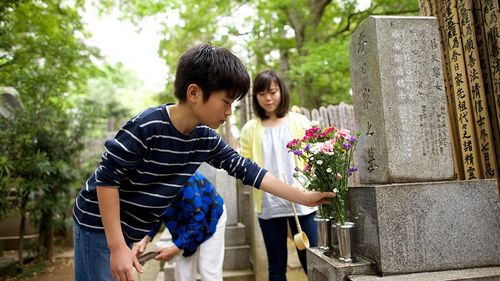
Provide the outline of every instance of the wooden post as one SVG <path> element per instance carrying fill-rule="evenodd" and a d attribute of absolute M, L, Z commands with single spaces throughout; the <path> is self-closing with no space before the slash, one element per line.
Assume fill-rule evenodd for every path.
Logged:
<path fill-rule="evenodd" d="M 499 20 L 500 14 L 500 4 L 496 1 L 480 1 L 483 18 L 485 32 L 485 36 L 491 74 L 492 87 L 493 103 L 491 107 L 495 109 L 496 115 L 497 129 L 500 122 L 500 24 Z M 497 155 L 497 186 L 500 194 L 500 155 Z M 500 146 L 499 142 L 500 136 L 497 135 L 497 151 L 500 150 Z"/>
<path fill-rule="evenodd" d="M 494 178 L 496 174 L 495 169 L 495 151 L 493 143 L 490 121 L 482 76 L 482 72 L 479 63 L 479 57 L 473 18 L 472 11 L 472 0 L 458 0 L 458 8 L 464 55 L 466 66 L 467 77 L 469 89 L 469 93 L 471 100 L 475 123 L 475 137 L 478 142 L 480 154 L 480 161 L 482 174 L 482 178 Z"/>
<path fill-rule="evenodd" d="M 432 14 L 430 10 L 430 0 L 419 0 L 419 5 L 420 15 L 423 16 L 431 16 Z"/>
<path fill-rule="evenodd" d="M 479 154 L 477 141 L 474 135 L 474 117 L 472 113 L 472 107 L 470 99 L 467 94 L 468 85 L 466 77 L 464 55 L 460 31 L 459 27 L 457 6 L 455 0 L 446 0 L 444 5 L 445 29 L 447 35 L 448 47 L 448 51 L 453 87 L 453 94 L 455 98 L 455 103 L 456 115 L 458 122 L 459 136 L 462 155 L 462 160 L 464 168 L 464 175 L 466 180 L 480 178 L 481 172 L 478 163 Z"/>
<path fill-rule="evenodd" d="M 465 179 L 464 168 L 462 162 L 462 156 L 461 149 L 456 111 L 455 108 L 455 100 L 449 60 L 447 49 L 449 49 L 448 43 L 448 39 L 445 27 L 446 22 L 445 19 L 444 4 L 442 1 L 430 0 L 435 3 L 436 11 L 435 17 L 437 17 L 439 26 L 441 45 L 441 56 L 443 68 L 443 74 L 445 89 L 447 100 L 448 116 L 448 120 L 450 131 L 450 138 L 452 146 L 452 154 L 455 172 L 457 179 Z"/>

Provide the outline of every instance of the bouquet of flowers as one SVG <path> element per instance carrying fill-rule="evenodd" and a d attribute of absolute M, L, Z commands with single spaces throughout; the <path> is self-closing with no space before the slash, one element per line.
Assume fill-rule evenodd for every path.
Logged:
<path fill-rule="evenodd" d="M 307 189 L 316 191 L 327 192 L 333 192 L 337 195 L 331 198 L 331 203 L 319 206 L 319 215 L 323 218 L 329 218 L 333 210 L 335 210 L 339 224 L 343 225 L 345 222 L 345 204 L 348 188 L 348 178 L 353 172 L 358 171 L 356 167 L 352 166 L 353 154 L 360 135 L 360 131 L 352 133 L 348 130 L 343 128 L 338 129 L 333 126 L 321 129 L 316 123 L 311 128 L 306 130 L 303 139 L 292 139 L 287 145 L 288 150 L 304 161 L 305 165 L 302 171 L 297 168 L 297 175 L 303 174 L 308 180 Z"/>

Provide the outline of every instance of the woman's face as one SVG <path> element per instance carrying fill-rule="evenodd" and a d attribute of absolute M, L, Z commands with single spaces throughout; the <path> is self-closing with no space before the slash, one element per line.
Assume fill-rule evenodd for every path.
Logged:
<path fill-rule="evenodd" d="M 280 89 L 278 85 L 274 80 L 266 91 L 257 92 L 257 99 L 260 106 L 264 109 L 268 116 L 270 116 L 274 115 L 280 104 L 281 100 L 281 94 Z"/>

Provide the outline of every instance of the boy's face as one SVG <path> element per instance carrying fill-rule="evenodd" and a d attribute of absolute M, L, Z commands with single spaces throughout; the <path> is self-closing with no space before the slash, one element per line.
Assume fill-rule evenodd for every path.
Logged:
<path fill-rule="evenodd" d="M 201 123 L 206 125 L 213 129 L 219 128 L 223 123 L 227 121 L 232 112 L 231 104 L 235 101 L 227 96 L 227 91 L 222 90 L 220 91 L 214 91 L 210 96 L 206 103 L 200 102 L 196 104 L 195 109 Z"/>

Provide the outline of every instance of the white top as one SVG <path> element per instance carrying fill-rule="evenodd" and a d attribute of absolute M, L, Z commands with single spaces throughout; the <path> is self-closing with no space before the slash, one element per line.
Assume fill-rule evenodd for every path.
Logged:
<path fill-rule="evenodd" d="M 287 151 L 286 144 L 292 139 L 292 135 L 288 127 L 288 122 L 286 122 L 274 127 L 264 127 L 264 132 L 262 142 L 262 148 L 264 168 L 269 172 L 283 181 L 283 174 L 285 174 L 289 184 L 294 182 L 293 174 L 295 166 L 295 162 L 293 154 Z M 291 202 L 263 191 L 262 212 L 257 216 L 261 219 L 268 219 L 273 218 L 294 216 Z M 298 215 L 306 215 L 315 212 L 316 208 L 295 204 Z"/>

